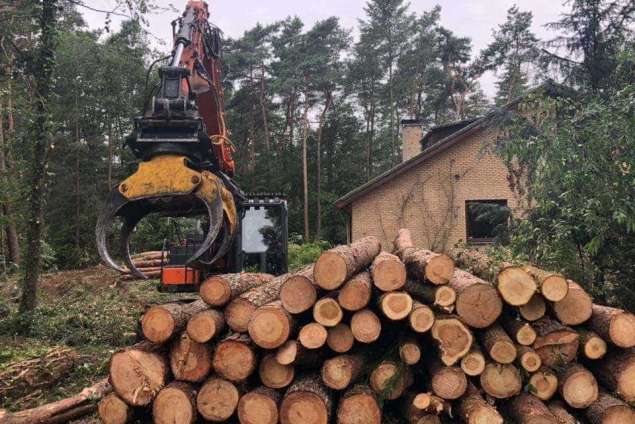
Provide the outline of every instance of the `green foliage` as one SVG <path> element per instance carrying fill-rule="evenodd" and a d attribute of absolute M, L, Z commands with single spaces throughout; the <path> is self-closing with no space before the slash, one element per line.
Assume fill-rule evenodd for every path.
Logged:
<path fill-rule="evenodd" d="M 301 244 L 297 242 L 290 241 L 288 248 L 288 254 L 289 260 L 288 267 L 291 272 L 304 266 L 315 262 L 321 253 L 331 247 L 327 241 L 319 241 L 304 243 Z"/>

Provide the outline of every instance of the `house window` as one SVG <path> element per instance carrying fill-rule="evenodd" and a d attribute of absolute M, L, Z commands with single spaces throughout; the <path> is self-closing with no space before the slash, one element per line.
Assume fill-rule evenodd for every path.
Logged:
<path fill-rule="evenodd" d="M 507 205 L 507 200 L 468 200 L 465 205 L 466 215 L 466 231 L 467 241 L 471 243 L 491 243 L 499 236 L 505 232 L 510 215 L 510 211 Z"/>

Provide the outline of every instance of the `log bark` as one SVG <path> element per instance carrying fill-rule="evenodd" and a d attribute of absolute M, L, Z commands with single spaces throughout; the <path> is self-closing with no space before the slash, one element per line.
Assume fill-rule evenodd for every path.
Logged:
<path fill-rule="evenodd" d="M 512 397 L 520 393 L 522 386 L 522 379 L 519 371 L 513 364 L 500 364 L 491 362 L 486 364 L 484 371 L 480 376 L 480 383 L 483 390 L 489 395 L 498 399 L 504 399 Z"/>
<path fill-rule="evenodd" d="M 279 408 L 281 396 L 277 391 L 261 386 L 247 393 L 240 398 L 237 408 L 239 420 L 241 424 L 278 424 Z"/>
<path fill-rule="evenodd" d="M 485 367 L 486 363 L 485 357 L 479 347 L 477 343 L 473 343 L 470 349 L 466 355 L 461 359 L 460 365 L 462 370 L 469 376 L 475 377 L 480 375 L 483 371 Z"/>
<path fill-rule="evenodd" d="M 238 388 L 230 381 L 216 377 L 212 377 L 203 384 L 198 393 L 196 399 L 196 406 L 199 413 L 204 419 L 213 422 L 223 422 L 230 418 L 234 413 L 237 407 L 239 401 L 240 395 Z"/>
<path fill-rule="evenodd" d="M 481 340 L 484 348 L 492 359 L 497 362 L 503 364 L 508 364 L 513 363 L 517 355 L 516 347 L 514 343 L 501 326 L 496 324 L 486 329 L 482 335 Z"/>
<path fill-rule="evenodd" d="M 384 360 L 377 365 L 371 372 L 369 378 L 369 385 L 378 396 L 381 399 L 393 400 L 402 396 L 406 390 L 412 383 L 412 375 L 409 368 L 406 366 L 390 360 Z"/>
<path fill-rule="evenodd" d="M 545 367 L 541 367 L 539 370 L 531 375 L 528 382 L 528 391 L 541 400 L 546 401 L 552 398 L 557 391 L 559 383 L 558 378 L 555 372 L 549 368 Z"/>
<path fill-rule="evenodd" d="M 333 290 L 339 288 L 344 282 L 348 280 L 354 275 L 370 265 L 381 250 L 381 244 L 378 238 L 370 236 L 361 239 L 347 246 L 339 246 L 329 250 L 321 254 L 316 263 L 314 269 L 314 279 L 319 286 L 327 290 Z"/>
<path fill-rule="evenodd" d="M 590 319 L 592 314 L 592 299 L 584 289 L 576 283 L 568 280 L 569 289 L 565 297 L 561 300 L 553 304 L 553 311 L 558 320 L 565 325 L 579 325 Z"/>
<path fill-rule="evenodd" d="M 404 319 L 409 316 L 413 306 L 413 301 L 411 297 L 407 292 L 401 291 L 392 291 L 381 295 L 379 299 L 379 308 L 382 312 L 384 316 L 391 320 L 396 321 Z"/>
<path fill-rule="evenodd" d="M 343 317 L 343 312 L 338 302 L 333 297 L 323 297 L 316 302 L 313 308 L 313 318 L 316 322 L 321 324 L 326 327 L 333 327 L 340 323 Z"/>
<path fill-rule="evenodd" d="M 362 309 L 366 307 L 370 301 L 372 293 L 372 280 L 369 272 L 361 272 L 353 277 L 343 285 L 338 294 L 337 300 L 341 307 L 346 310 L 354 312 Z"/>
<path fill-rule="evenodd" d="M 568 294 L 568 284 L 566 278 L 560 274 L 546 271 L 533 266 L 525 266 L 524 269 L 527 273 L 533 277 L 538 284 L 539 290 L 545 299 L 552 302 L 557 302 L 562 300 Z"/>
<path fill-rule="evenodd" d="M 175 379 L 188 382 L 201 382 L 207 377 L 212 367 L 212 354 L 211 347 L 207 344 L 195 342 L 184 332 L 179 339 L 175 341 L 170 351 L 170 367 Z"/>
<path fill-rule="evenodd" d="M 321 348 L 326 343 L 328 335 L 328 331 L 323 325 L 316 322 L 312 322 L 303 326 L 300 330 L 298 336 L 298 341 L 304 348 L 313 350 Z"/>
<path fill-rule="evenodd" d="M 514 421 L 512 422 L 519 424 L 559 424 L 555 417 L 542 401 L 531 394 L 523 393 L 511 400 L 508 408 L 510 416 Z"/>
<path fill-rule="evenodd" d="M 518 354 L 516 359 L 517 365 L 526 371 L 530 373 L 536 372 L 542 365 L 542 361 L 540 357 L 531 347 L 519 345 L 517 348 Z"/>
<path fill-rule="evenodd" d="M 288 386 L 292 382 L 295 375 L 294 365 L 281 365 L 276 359 L 276 354 L 267 354 L 261 359 L 259 366 L 259 377 L 263 385 L 272 389 L 280 389 Z"/>
<path fill-rule="evenodd" d="M 600 392 L 596 401 L 592 403 L 586 411 L 586 416 L 589 420 L 591 424 L 620 424 L 635 423 L 635 412 L 629 405 L 605 392 Z"/>
<path fill-rule="evenodd" d="M 627 351 L 618 351 L 610 352 L 600 361 L 594 363 L 595 375 L 601 384 L 610 391 L 615 393 L 623 400 L 628 403 L 635 402 L 635 352 L 629 350 Z"/>
<path fill-rule="evenodd" d="M 226 323 L 235 332 L 243 333 L 248 331 L 248 325 L 256 309 L 268 303 L 275 301 L 279 298 L 282 285 L 290 275 L 286 274 L 274 278 L 270 281 L 255 288 L 248 290 L 231 301 L 226 307 L 224 311 Z"/>
<path fill-rule="evenodd" d="M 355 339 L 356 340 L 362 343 L 371 343 L 377 340 L 381 333 L 381 323 L 376 314 L 369 309 L 363 309 L 354 314 L 351 319 L 351 330 Z"/>
<path fill-rule="evenodd" d="M 327 389 L 323 385 L 319 376 L 315 374 L 308 374 L 296 380 L 288 389 L 283 398 L 280 409 L 280 424 L 294 424 L 298 423 L 311 424 L 328 424 L 330 419 L 332 408 L 332 402 L 330 394 Z"/>
<path fill-rule="evenodd" d="M 318 296 L 318 287 L 313 278 L 313 265 L 306 267 L 299 271 L 294 273 L 282 284 L 280 294 L 280 299 L 283 307 L 291 314 L 300 314 L 312 308 L 316 301 Z"/>
<path fill-rule="evenodd" d="M 357 385 L 344 393 L 339 403 L 336 416 L 338 424 L 382 424 L 382 412 L 377 398 L 369 386 L 361 385 Z"/>
<path fill-rule="evenodd" d="M 430 386 L 435 395 L 447 400 L 454 400 L 459 398 L 466 392 L 468 383 L 467 377 L 460 367 L 445 366 L 441 361 L 433 357 L 426 362 L 426 366 L 430 377 Z"/>
<path fill-rule="evenodd" d="M 345 353 L 351 350 L 353 346 L 355 339 L 351 329 L 347 324 L 340 323 L 336 326 L 328 329 L 328 331 L 326 343 L 330 349 L 337 353 Z"/>
<path fill-rule="evenodd" d="M 546 317 L 544 317 L 533 323 L 534 330 L 536 331 L 537 337 L 532 347 L 541 358 L 544 365 L 551 367 L 556 367 L 571 362 L 575 359 L 579 345 L 579 334 L 570 328 L 563 325 L 556 321 Z"/>
<path fill-rule="evenodd" d="M 187 322 L 193 315 L 209 308 L 207 304 L 201 300 L 188 303 L 170 303 L 151 307 L 143 316 L 141 322 L 141 327 L 143 335 L 146 339 L 154 343 L 164 343 L 185 329 Z"/>
<path fill-rule="evenodd" d="M 396 290 L 398 290 L 403 287 L 406 281 L 406 267 L 397 256 L 391 254 L 386 252 L 382 252 L 377 256 L 376 256 L 371 266 L 370 270 L 373 283 L 379 290 L 386 292 Z"/>
<path fill-rule="evenodd" d="M 419 281 L 427 281 L 435 285 L 440 285 L 447 284 L 454 272 L 455 267 L 454 262 L 449 256 L 432 252 L 428 250 L 415 248 L 411 238 L 410 230 L 404 229 L 400 229 L 396 238 L 393 243 L 394 247 L 394 251 L 406 265 L 407 273 Z"/>
<path fill-rule="evenodd" d="M 196 397 L 196 392 L 193 386 L 180 382 L 172 382 L 160 391 L 153 403 L 152 408 L 152 414 L 154 423 L 159 424 L 191 424 L 195 422 L 197 418 Z"/>
<path fill-rule="evenodd" d="M 437 315 L 431 330 L 432 337 L 436 342 L 441 353 L 440 359 L 445 365 L 450 366 L 454 365 L 469 352 L 474 340 L 471 331 L 464 325 L 462 321 L 455 316 L 451 315 Z"/>
<path fill-rule="evenodd" d="M 550 401 L 547 406 L 551 412 L 556 418 L 558 424 L 579 424 L 579 422 L 567 409 L 564 403 L 558 400 L 556 401 Z"/>
<path fill-rule="evenodd" d="M 515 342 L 523 346 L 530 346 L 536 341 L 536 333 L 530 323 L 520 319 L 514 319 L 510 317 L 505 317 L 507 318 L 500 320 L 507 333 Z"/>
<path fill-rule="evenodd" d="M 209 309 L 197 313 L 191 317 L 187 323 L 186 328 L 187 333 L 192 340 L 199 343 L 207 343 L 222 332 L 225 327 L 225 322 L 223 313 L 213 309 Z"/>
<path fill-rule="evenodd" d="M 597 399 L 599 391 L 597 382 L 593 374 L 581 365 L 577 364 L 572 364 L 560 369 L 558 375 L 560 395 L 567 404 L 574 408 L 586 408 Z"/>
<path fill-rule="evenodd" d="M 253 314 L 248 324 L 248 333 L 254 343 L 258 346 L 265 349 L 276 349 L 289 339 L 294 327 L 294 320 L 290 314 L 283 308 L 280 301 L 275 301 L 259 307 Z"/>
<path fill-rule="evenodd" d="M 245 292 L 266 283 L 270 282 L 274 277 L 270 274 L 258 273 L 235 273 L 231 274 L 225 274 L 215 275 L 208 278 L 202 283 L 199 289 L 199 293 L 202 299 L 211 306 L 219 307 L 225 305 L 233 299 Z"/>
<path fill-rule="evenodd" d="M 537 291 L 537 286 L 536 282 L 522 267 L 514 266 L 508 266 L 501 269 L 497 276 L 497 288 L 501 296 L 506 303 L 513 306 L 521 306 L 526 304 L 530 301 L 532 297 Z"/>
<path fill-rule="evenodd" d="M 454 273 L 448 284 L 454 289 L 457 295 L 456 306 L 456 312 L 467 325 L 476 328 L 485 328 L 493 324 L 502 313 L 502 302 L 497 290 L 490 284 L 464 271 L 457 269 Z"/>
<path fill-rule="evenodd" d="M 526 305 L 523 305 L 518 308 L 520 314 L 525 320 L 530 321 L 535 321 L 541 318 L 545 315 L 546 311 L 546 304 L 544 298 L 539 294 L 534 294 L 530 300 Z"/>
<path fill-rule="evenodd" d="M 478 390 L 473 384 L 469 383 L 466 393 L 459 399 L 457 404 L 459 417 L 467 424 L 503 424 L 503 419 L 497 410 L 484 399 Z"/>
<path fill-rule="evenodd" d="M 115 393 L 127 403 L 132 406 L 148 406 L 167 382 L 168 364 L 162 354 L 156 352 L 157 346 L 153 345 L 148 342 L 142 342 L 113 354 L 111 359 L 109 371 L 109 379 Z"/>
<path fill-rule="evenodd" d="M 497 261 L 493 259 L 481 250 L 467 248 L 455 247 L 450 250 L 448 254 L 455 262 L 457 266 L 487 281 L 496 281 L 496 278 L 501 269 L 512 265 L 511 263 L 503 261 Z"/>
<path fill-rule="evenodd" d="M 433 326 L 435 321 L 435 315 L 432 309 L 428 306 L 424 304 L 415 301 L 413 303 L 413 307 L 408 319 L 411 329 L 418 333 L 425 333 L 429 331 Z"/>
<path fill-rule="evenodd" d="M 635 315 L 629 312 L 619 309 L 606 306 L 597 305 L 593 305 L 590 325 L 604 340 L 608 341 L 621 348 L 630 348 L 635 346 Z"/>
<path fill-rule="evenodd" d="M 583 356 L 589 359 L 594 360 L 600 359 L 606 354 L 607 350 L 607 344 L 599 335 L 591 331 L 579 330 L 580 338 L 580 351 Z"/>
<path fill-rule="evenodd" d="M 338 355 L 325 361 L 322 366 L 321 373 L 322 380 L 327 387 L 336 390 L 343 390 L 350 386 L 360 375 L 364 366 L 364 356 L 360 355 L 344 355 Z"/>
<path fill-rule="evenodd" d="M 98 405 L 98 413 L 100 420 L 103 424 L 126 424 L 132 417 L 133 411 L 131 407 L 115 394 L 111 393 L 103 398 Z"/>
<path fill-rule="evenodd" d="M 256 356 L 248 338 L 237 334 L 233 334 L 228 336 L 217 345 L 212 358 L 212 364 L 214 371 L 224 378 L 234 382 L 241 382 L 248 378 L 254 371 L 256 367 Z"/>

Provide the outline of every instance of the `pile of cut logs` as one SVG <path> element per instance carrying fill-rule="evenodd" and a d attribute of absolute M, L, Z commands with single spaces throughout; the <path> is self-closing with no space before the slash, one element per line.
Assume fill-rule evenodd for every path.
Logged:
<path fill-rule="evenodd" d="M 161 265 L 166 262 L 167 258 L 166 253 L 159 251 L 147 251 L 136 254 L 131 257 L 134 265 L 144 274 L 150 278 L 158 278 L 161 274 Z M 133 280 L 138 278 L 130 272 L 127 268 L 122 276 L 122 280 Z"/>
<path fill-rule="evenodd" d="M 475 250 L 456 250 L 447 255 L 413 247 L 408 230 L 401 230 L 394 242 L 393 254 L 382 251 L 379 240 L 371 236 L 324 252 L 313 266 L 281 276 L 248 273 L 213 276 L 202 283 L 198 299 L 154 306 L 144 313 L 140 326 L 144 341 L 113 354 L 108 375 L 114 391 L 103 399 L 97 408 L 104 424 L 124 423 L 136 416 L 159 423 L 190 423 L 199 420 L 248 424 L 353 424 L 462 422 L 472 424 L 518 423 L 522 424 L 561 423 L 624 424 L 635 423 L 635 412 L 629 405 L 635 398 L 635 315 L 623 310 L 594 304 L 583 288 L 562 276 L 533 267 L 497 263 Z"/>

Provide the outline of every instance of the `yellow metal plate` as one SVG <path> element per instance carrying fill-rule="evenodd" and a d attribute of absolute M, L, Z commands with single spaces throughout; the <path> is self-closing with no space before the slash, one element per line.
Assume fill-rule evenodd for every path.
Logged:
<path fill-rule="evenodd" d="M 171 155 L 162 155 L 140 163 L 137 171 L 121 183 L 118 188 L 121 194 L 129 200 L 133 200 L 142 198 L 166 195 L 174 195 L 187 194 L 192 192 L 198 187 L 201 182 L 201 174 L 191 169 L 186 166 L 186 158 L 183 156 Z"/>

